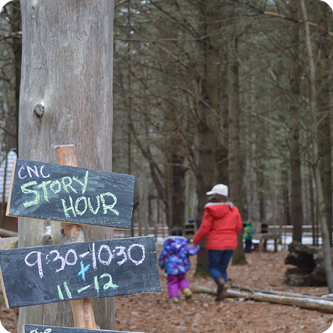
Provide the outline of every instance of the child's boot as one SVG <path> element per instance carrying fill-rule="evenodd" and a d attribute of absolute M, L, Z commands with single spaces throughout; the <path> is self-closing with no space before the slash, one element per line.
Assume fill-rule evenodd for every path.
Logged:
<path fill-rule="evenodd" d="M 172 297 L 172 299 L 171 297 L 169 301 L 174 303 L 177 304 L 179 303 L 179 298 L 177 297 Z"/>
<path fill-rule="evenodd" d="M 185 299 L 187 300 L 191 298 L 192 297 L 192 293 L 190 289 L 188 288 L 187 288 L 183 290 L 184 296 L 185 294 Z"/>

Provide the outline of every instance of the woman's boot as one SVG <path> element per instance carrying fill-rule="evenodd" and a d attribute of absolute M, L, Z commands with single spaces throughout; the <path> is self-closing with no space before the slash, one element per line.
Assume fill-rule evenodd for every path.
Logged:
<path fill-rule="evenodd" d="M 227 288 L 226 287 L 226 283 L 223 277 L 219 277 L 217 281 L 217 299 L 216 297 L 215 301 L 221 301 L 225 298 L 227 293 L 226 292 Z"/>

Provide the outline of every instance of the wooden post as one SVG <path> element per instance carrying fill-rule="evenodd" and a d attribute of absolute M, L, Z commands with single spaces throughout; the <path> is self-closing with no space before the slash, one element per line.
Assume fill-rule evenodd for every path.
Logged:
<path fill-rule="evenodd" d="M 262 237 L 259 242 L 259 252 L 263 252 L 263 242 Z"/>
<path fill-rule="evenodd" d="M 20 90 L 19 137 L 18 156 L 23 159 L 57 164 L 54 146 L 70 143 L 75 144 L 76 157 L 80 166 L 84 168 L 112 172 L 112 153 L 113 101 L 112 86 L 113 58 L 113 26 L 114 0 L 97 1 L 29 0 L 20 0 L 22 16 L 22 70 Z M 67 327 L 72 326 L 72 314 L 66 302 L 54 303 L 21 308 L 20 310 L 18 327 L 28 324 L 42 324 Z M 61 223 L 19 217 L 19 247 L 37 246 L 41 244 L 46 230 L 50 230 L 53 245 L 60 243 Z M 96 321 L 103 330 L 115 330 L 114 297 L 92 299 Z M 85 241 L 113 239 L 113 229 L 109 228 L 84 226 Z"/>
<path fill-rule="evenodd" d="M 95 320 L 92 303 L 91 299 L 82 299 L 70 301 L 74 321 L 74 325 L 79 328 L 83 328 L 98 329 Z M 62 223 L 62 232 L 64 237 L 62 239 L 62 244 L 68 243 L 83 242 L 84 240 L 84 236 L 81 224 L 67 223 Z M 67 145 L 63 146 L 56 146 L 56 153 L 58 164 L 76 167 L 78 167 L 78 164 L 75 152 L 75 148 L 74 145 Z"/>
<path fill-rule="evenodd" d="M 7 175 L 8 159 L 9 151 L 6 151 L 6 156 L 4 172 L 3 189 L 2 203 L 1 207 L 0 224 L 0 228 L 3 228 L 4 221 L 5 215 L 5 210 L 6 192 L 6 183 Z"/>

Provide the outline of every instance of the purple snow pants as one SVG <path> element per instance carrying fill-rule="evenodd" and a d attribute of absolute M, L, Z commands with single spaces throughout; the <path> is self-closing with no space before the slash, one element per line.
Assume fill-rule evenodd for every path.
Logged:
<path fill-rule="evenodd" d="M 168 275 L 167 279 L 168 285 L 169 294 L 169 298 L 175 297 L 179 297 L 178 293 L 178 289 L 181 289 L 182 291 L 187 288 L 189 288 L 189 285 L 187 280 L 185 277 L 185 273 L 177 275 Z"/>

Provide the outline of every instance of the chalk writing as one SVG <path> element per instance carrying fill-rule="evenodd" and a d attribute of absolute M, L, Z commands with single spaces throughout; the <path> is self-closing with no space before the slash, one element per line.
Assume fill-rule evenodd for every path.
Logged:
<path fill-rule="evenodd" d="M 11 187 L 10 203 L 7 207 L 7 215 L 18 216 L 68 222 L 117 227 L 126 229 L 130 229 L 133 204 L 134 186 L 134 176 L 106 172 L 39 162 L 17 159 L 14 165 Z"/>
<path fill-rule="evenodd" d="M 111 297 L 146 292 L 160 291 L 160 285 L 154 236 L 88 242 L 72 243 L 60 245 L 39 246 L 32 248 L 22 248 L 0 251 L 0 265 L 8 307 L 17 307 L 85 298 Z"/>
<path fill-rule="evenodd" d="M 123 265 L 128 259 L 137 266 L 141 264 L 145 259 L 145 247 L 141 244 L 131 244 L 126 251 L 126 248 L 122 246 L 116 246 L 112 251 L 108 244 L 102 244 L 99 248 L 97 254 L 97 260 L 96 257 L 95 243 L 93 241 L 92 245 L 92 249 L 91 253 L 93 268 L 95 271 L 97 268 L 97 261 L 103 265 L 109 266 L 114 256 L 123 257 L 123 259 L 116 261 L 118 265 Z M 27 266 L 32 267 L 36 265 L 40 278 L 43 278 L 44 274 L 43 269 L 43 260 L 45 265 L 49 265 L 50 261 L 55 262 L 59 261 L 55 266 L 55 274 L 65 269 L 66 265 L 73 266 L 77 263 L 78 257 L 75 249 L 69 249 L 63 257 L 58 250 L 53 250 L 46 254 L 40 251 L 32 251 L 27 254 L 24 260 Z M 131 250 L 138 246 L 142 252 L 142 256 L 137 260 L 132 258 Z M 82 259 L 80 265 L 81 268 L 78 275 L 82 275 L 83 280 L 85 281 L 85 272 L 89 269 L 90 265 L 84 266 Z M 84 258 L 91 252 L 89 251 L 79 255 L 79 257 Z"/>
<path fill-rule="evenodd" d="M 39 174 L 38 174 L 38 170 L 37 166 L 34 166 L 33 170 L 31 167 L 22 165 L 18 172 L 18 175 L 20 179 L 24 179 L 28 177 L 28 174 L 31 179 L 32 175 L 31 173 L 35 174 L 35 176 L 39 177 L 39 175 L 40 174 L 42 177 L 43 178 L 47 178 L 51 176 L 49 175 L 45 176 L 43 173 L 43 171 L 44 165 L 40 166 L 39 173 Z M 23 172 L 26 171 L 26 173 Z"/>
<path fill-rule="evenodd" d="M 30 197 L 23 203 L 24 208 L 39 205 L 42 199 L 49 203 L 49 197 L 56 194 L 63 190 L 68 193 L 78 193 L 74 186 L 73 181 L 75 181 L 81 185 L 81 191 L 83 195 L 87 188 L 89 171 L 87 171 L 83 182 L 74 176 L 72 178 L 67 176 L 61 178 L 61 180 L 47 181 L 43 181 L 39 183 L 36 181 L 30 181 L 21 185 L 21 189 L 22 193 L 26 194 Z M 103 214 L 107 214 L 109 211 L 119 216 L 119 211 L 113 208 L 117 203 L 117 198 L 111 191 L 96 195 L 96 208 L 93 207 L 90 197 L 81 196 L 76 199 L 74 204 L 71 194 L 68 196 L 68 200 L 62 198 L 60 199 L 62 204 L 64 214 L 68 219 L 71 216 L 69 212 L 71 212 L 75 218 L 78 214 L 81 216 L 85 214 L 89 205 L 89 211 L 95 215 L 99 212 L 101 206 L 100 201 L 102 204 Z M 106 198 L 111 197 L 111 201 Z M 21 168 L 19 172 L 20 175 Z M 49 173 L 48 177 L 50 177 Z"/>
<path fill-rule="evenodd" d="M 144 249 L 143 245 L 139 244 L 132 244 L 129 248 L 127 252 L 128 258 L 136 265 L 140 265 L 143 261 L 145 258 L 145 247 Z M 131 256 L 131 250 L 136 247 L 140 247 L 142 249 L 143 255 L 141 259 L 137 261 L 138 260 L 134 260 Z"/>
<path fill-rule="evenodd" d="M 103 288 L 105 290 L 111 288 L 115 289 L 119 287 L 119 285 L 113 283 L 113 280 L 111 275 L 107 273 L 103 273 L 99 278 L 100 280 L 104 278 L 108 279 L 106 283 L 104 283 Z M 98 276 L 94 276 L 94 280 L 93 282 L 94 284 L 92 288 L 96 290 L 96 291 L 98 295 L 100 287 L 99 283 Z M 63 285 L 67 295 L 68 299 L 73 299 L 72 294 L 66 281 L 65 283 L 64 281 Z M 76 292 L 80 294 L 80 293 L 89 289 L 91 289 L 92 284 L 91 284 L 84 286 L 76 290 Z M 63 294 L 61 289 L 61 285 L 57 285 L 58 295 L 61 300 L 65 300 L 65 298 Z"/>
<path fill-rule="evenodd" d="M 38 265 L 38 269 L 39 275 L 42 279 L 43 275 L 42 262 L 41 258 L 42 252 L 38 251 L 31 251 L 25 258 L 25 263 L 30 267 L 34 266 L 36 264 Z M 30 256 L 30 255 L 34 254 L 38 255 L 35 257 L 37 258 L 35 262 L 31 263 L 28 260 Z"/>
<path fill-rule="evenodd" d="M 31 330 L 28 332 L 33 333 L 51 333 L 52 331 L 52 329 L 50 328 L 48 328 L 43 331 L 39 331 L 36 329 Z"/>

